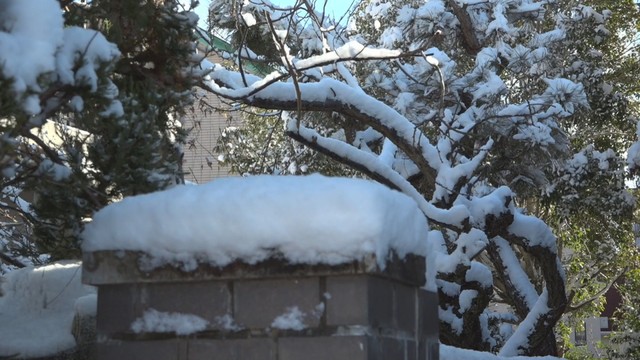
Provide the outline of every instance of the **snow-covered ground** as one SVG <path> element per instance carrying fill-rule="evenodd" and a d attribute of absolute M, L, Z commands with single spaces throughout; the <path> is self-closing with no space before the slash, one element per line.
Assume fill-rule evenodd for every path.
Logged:
<path fill-rule="evenodd" d="M 507 357 L 498 356 L 490 353 L 457 348 L 441 344 L 440 347 L 440 360 L 524 360 L 528 359 L 543 360 L 557 360 L 558 358 L 552 356 L 536 357 L 535 358 L 523 356 Z"/>
<path fill-rule="evenodd" d="M 37 268 L 31 267 L 12 271 L 4 278 L 0 278 L 0 331 L 0 358 L 15 355 L 20 358 L 42 357 L 73 348 L 76 343 L 71 331 L 73 319 L 76 313 L 88 314 L 95 313 L 96 307 L 95 289 L 81 284 L 81 262 L 59 262 Z"/>
<path fill-rule="evenodd" d="M 426 255 L 428 227 L 425 217 L 411 198 L 372 181 L 346 178 L 330 178 L 319 175 L 301 176 L 263 176 L 224 178 L 199 186 L 177 186 L 166 191 L 126 198 L 99 211 L 83 233 L 83 251 L 116 250 L 142 251 L 151 256 L 151 267 L 168 263 L 179 264 L 186 269 L 194 269 L 199 261 L 222 266 L 237 260 L 254 263 L 276 254 L 293 263 L 315 263 L 338 264 L 360 259 L 374 253 L 379 265 L 384 268 L 389 251 L 394 250 L 401 258 L 409 253 Z"/>

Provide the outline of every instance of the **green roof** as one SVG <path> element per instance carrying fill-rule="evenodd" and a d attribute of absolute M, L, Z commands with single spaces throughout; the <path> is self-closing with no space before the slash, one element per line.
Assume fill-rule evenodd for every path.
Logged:
<path fill-rule="evenodd" d="M 233 45 L 219 37 L 207 33 L 203 28 L 197 28 L 198 38 L 198 42 L 209 48 L 206 50 L 211 50 L 218 53 L 221 52 L 233 53 L 237 50 Z M 276 70 L 264 63 L 248 60 L 247 60 L 242 64 L 250 72 L 254 74 L 264 76 Z"/>

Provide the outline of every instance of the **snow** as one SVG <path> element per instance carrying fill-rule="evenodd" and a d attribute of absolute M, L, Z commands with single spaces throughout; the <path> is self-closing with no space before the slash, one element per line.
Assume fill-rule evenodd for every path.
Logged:
<path fill-rule="evenodd" d="M 478 295 L 478 294 L 477 290 L 470 289 L 466 289 L 466 290 L 461 291 L 459 296 L 460 312 L 464 313 L 465 312 L 471 307 L 473 301 Z"/>
<path fill-rule="evenodd" d="M 473 260 L 470 264 L 470 267 L 465 274 L 465 282 L 476 282 L 480 283 L 484 287 L 491 287 L 493 284 L 493 277 L 490 269 L 485 265 L 481 263 Z"/>
<path fill-rule="evenodd" d="M 441 231 L 435 230 L 429 231 L 429 236 L 427 240 L 428 252 L 426 260 L 426 283 L 424 287 L 428 291 L 436 292 L 438 288 L 436 280 L 438 269 L 436 265 L 437 259 L 441 256 L 447 256 L 447 250 L 444 237 Z"/>
<path fill-rule="evenodd" d="M 330 52 L 324 54 L 297 61 L 294 64 L 297 69 L 306 69 L 334 62 L 343 59 L 393 59 L 398 57 L 403 53 L 398 50 L 389 50 L 381 48 L 373 48 L 363 45 L 356 41 L 351 41 Z"/>
<path fill-rule="evenodd" d="M 457 199 L 456 203 L 464 204 L 468 207 L 471 214 L 471 220 L 473 224 L 480 228 L 484 227 L 487 216 L 491 215 L 498 217 L 503 213 L 509 210 L 506 205 L 508 199 L 514 195 L 512 191 L 506 186 L 501 186 L 485 196 L 472 198 L 471 201 L 461 197 Z"/>
<path fill-rule="evenodd" d="M 326 177 L 319 175 L 305 176 L 263 176 L 224 178 L 199 186 L 177 186 L 166 191 L 126 198 L 99 211 L 82 234 L 84 251 L 117 250 L 143 251 L 150 256 L 147 266 L 151 268 L 169 263 L 182 266 L 185 270 L 194 269 L 200 260 L 220 267 L 239 259 L 252 264 L 276 254 L 293 263 L 315 263 L 338 264 L 361 259 L 374 253 L 379 266 L 384 268 L 389 251 L 394 250 L 401 258 L 410 253 L 426 256 L 427 221 L 413 200 L 405 195 L 368 180 Z"/>
<path fill-rule="evenodd" d="M 547 289 L 545 288 L 533 307 L 522 322 L 518 326 L 516 330 L 501 349 L 498 355 L 505 356 L 514 356 L 521 353 L 520 346 L 528 343 L 528 338 L 540 316 L 542 316 L 550 311 L 547 305 L 548 301 L 548 296 Z"/>
<path fill-rule="evenodd" d="M 287 130 L 295 132 L 308 141 L 312 141 L 336 154 L 361 165 L 374 173 L 380 174 L 404 193 L 414 199 L 425 216 L 435 221 L 451 224 L 459 227 L 469 215 L 467 208 L 462 205 L 458 206 L 454 206 L 449 209 L 441 209 L 430 203 L 399 173 L 385 163 L 386 159 L 386 155 L 381 159 L 373 154 L 353 147 L 346 143 L 335 139 L 324 137 L 314 130 L 303 126 L 297 127 L 296 118 L 290 118 L 287 123 Z"/>
<path fill-rule="evenodd" d="M 628 150 L 627 155 L 627 164 L 632 171 L 636 169 L 640 168 L 640 121 L 636 125 L 636 133 L 637 141 L 632 144 Z"/>
<path fill-rule="evenodd" d="M 454 272 L 458 264 L 470 264 L 470 260 L 482 251 L 488 244 L 487 235 L 482 231 L 473 227 L 466 233 L 461 233 L 456 241 L 456 249 L 449 256 L 440 256 L 437 263 L 438 270 L 444 272 Z"/>
<path fill-rule="evenodd" d="M 243 327 L 236 323 L 235 319 L 233 318 L 231 314 L 226 314 L 222 316 L 217 316 L 214 320 L 214 324 L 219 327 L 225 330 L 230 331 L 236 332 L 244 329 Z"/>
<path fill-rule="evenodd" d="M 392 6 L 391 2 L 372 2 L 368 4 L 367 4 L 365 8 L 365 12 L 369 15 L 374 18 L 379 18 L 385 16 L 389 10 Z"/>
<path fill-rule="evenodd" d="M 246 25 L 249 27 L 253 26 L 257 24 L 257 21 L 253 15 L 254 14 L 248 13 L 242 13 L 241 15 Z"/>
<path fill-rule="evenodd" d="M 560 41 L 565 39 L 566 35 L 565 31 L 561 29 L 555 29 L 544 33 L 538 34 L 531 40 L 529 46 L 533 48 L 540 47 L 545 47 L 551 43 Z"/>
<path fill-rule="evenodd" d="M 30 90 L 41 91 L 38 81 L 38 76 L 55 70 L 55 55 L 58 47 L 63 44 L 63 18 L 59 3 L 55 0 L 11 0 L 0 3 L 0 24 L 12 24 L 11 28 L 0 31 L 0 68 L 5 78 L 14 79 L 13 89 L 18 97 Z M 28 95 L 27 99 L 26 110 L 32 114 L 39 113 L 39 101 L 36 95 Z"/>
<path fill-rule="evenodd" d="M 475 90 L 472 91 L 473 97 L 474 102 L 478 100 L 487 97 L 493 98 L 505 93 L 507 91 L 507 87 L 499 76 L 492 72 L 486 71 L 484 75 L 485 81 L 477 84 Z"/>
<path fill-rule="evenodd" d="M 43 91 L 42 85 L 58 80 L 63 84 L 82 86 L 88 85 L 93 93 L 98 89 L 96 69 L 116 59 L 120 54 L 116 46 L 108 42 L 103 35 L 95 31 L 76 27 L 64 27 L 63 15 L 58 0 L 10 0 L 0 3 L 0 23 L 12 25 L 0 32 L 0 71 L 4 77 L 13 80 L 12 88 L 17 98 L 23 97 L 22 107 L 26 113 L 34 115 L 42 111 L 38 94 Z M 79 68 L 77 62 L 82 59 Z"/>
<path fill-rule="evenodd" d="M 529 360 L 533 358 L 529 357 L 519 356 L 509 357 L 498 356 L 487 352 L 482 352 L 454 347 L 442 344 L 440 344 L 440 360 L 514 360 Z M 542 357 L 535 357 L 536 360 L 558 360 L 560 359 L 552 356 L 546 356 Z"/>
<path fill-rule="evenodd" d="M 585 93 L 583 85 L 579 83 L 575 83 L 567 79 L 561 78 L 555 78 L 553 79 L 546 79 L 544 80 L 548 87 L 542 95 L 542 97 L 556 102 L 561 105 L 563 111 L 562 116 L 570 116 L 576 111 L 576 107 L 582 107 L 589 108 L 589 103 Z"/>
<path fill-rule="evenodd" d="M 117 101 L 112 101 L 107 107 L 104 111 L 100 112 L 99 115 L 103 117 L 120 117 L 124 116 L 124 109 L 121 102 Z"/>
<path fill-rule="evenodd" d="M 55 163 L 48 159 L 44 159 L 40 164 L 36 173 L 38 175 L 47 175 L 53 180 L 57 182 L 65 180 L 69 178 L 72 174 L 72 170 L 68 167 L 64 165 Z"/>
<path fill-rule="evenodd" d="M 511 28 L 508 21 L 505 16 L 505 9 L 503 4 L 496 3 L 493 14 L 494 18 L 488 25 L 486 30 L 486 34 L 489 35 L 494 32 L 500 32 L 508 34 Z"/>
<path fill-rule="evenodd" d="M 528 276 L 521 265 L 515 253 L 509 244 L 505 239 L 498 237 L 492 239 L 496 245 L 501 260 L 504 264 L 508 279 L 509 279 L 518 292 L 519 296 L 521 296 L 529 309 L 532 309 L 538 299 L 538 295 Z"/>
<path fill-rule="evenodd" d="M 418 8 L 416 15 L 419 17 L 423 17 L 428 19 L 435 20 L 439 17 L 445 12 L 445 8 L 444 4 L 442 0 L 430 0 L 432 1 L 427 1 Z"/>
<path fill-rule="evenodd" d="M 56 59 L 56 64 L 59 76 L 62 83 L 80 86 L 88 85 L 93 93 L 98 90 L 98 76 L 95 71 L 102 63 L 108 62 L 112 59 L 117 58 L 120 54 L 116 45 L 108 42 L 103 34 L 94 30 L 90 30 L 78 27 L 66 27 L 64 31 L 63 45 L 60 50 Z M 79 68 L 75 67 L 78 62 L 82 64 Z"/>
<path fill-rule="evenodd" d="M 480 165 L 490 150 L 494 143 L 492 139 L 489 139 L 485 145 L 481 147 L 479 152 L 470 161 L 462 162 L 452 167 L 445 163 L 440 166 L 436 179 L 436 188 L 433 195 L 434 199 L 442 199 L 449 200 L 449 196 L 453 189 L 456 189 L 456 184 L 462 179 L 470 179 L 471 177 Z M 437 144 L 440 148 L 441 143 Z"/>
<path fill-rule="evenodd" d="M 407 119 L 395 110 L 381 101 L 370 96 L 361 91 L 356 91 L 349 85 L 332 78 L 324 78 L 317 83 L 303 83 L 295 84 L 276 81 L 280 75 L 274 74 L 263 79 L 258 77 L 245 74 L 244 78 L 238 73 L 214 66 L 214 69 L 204 83 L 213 92 L 227 98 L 236 99 L 250 97 L 284 103 L 288 102 L 295 103 L 299 101 L 326 104 L 347 108 L 358 109 L 365 116 L 369 117 L 372 123 L 376 124 L 376 130 L 389 134 L 394 134 L 397 141 L 414 146 L 421 149 L 425 160 L 431 168 L 438 170 L 442 162 L 436 148 L 430 143 L 428 138 Z M 306 68 L 319 65 L 326 61 L 333 61 L 338 59 L 338 55 L 343 56 L 353 55 L 359 58 L 385 58 L 393 55 L 389 51 L 382 49 L 367 49 L 356 43 L 349 43 L 334 52 L 321 55 L 297 62 L 296 68 Z M 220 87 L 218 82 L 225 84 L 225 88 Z M 297 89 L 301 92 L 298 100 Z M 249 85 L 245 86 L 245 80 Z"/>
<path fill-rule="evenodd" d="M 550 145 L 555 144 L 555 140 L 552 135 L 552 129 L 548 126 L 541 122 L 537 122 L 537 123 L 525 126 L 520 126 L 518 129 L 518 133 L 513 136 L 514 139 L 519 140 L 525 140 L 538 145 L 545 147 Z"/>
<path fill-rule="evenodd" d="M 90 316 L 95 316 L 97 313 L 97 293 L 90 293 L 90 294 L 80 297 L 74 302 L 74 308 L 75 312 L 79 315 Z"/>
<path fill-rule="evenodd" d="M 30 267 L 9 272 L 1 284 L 0 311 L 0 357 L 17 354 L 19 358 L 43 357 L 73 348 L 76 344 L 71 332 L 74 314 L 95 314 L 95 289 L 81 284 L 81 267 L 79 262 L 60 262 L 37 268 Z"/>
<path fill-rule="evenodd" d="M 306 327 L 303 320 L 305 315 L 297 306 L 293 306 L 295 307 L 288 308 L 285 313 L 275 318 L 270 327 L 285 330 L 297 330 L 297 331 L 305 329 Z"/>
<path fill-rule="evenodd" d="M 131 325 L 131 330 L 137 333 L 161 333 L 172 332 L 178 335 L 188 335 L 205 330 L 208 325 L 208 321 L 196 315 L 171 312 L 161 312 L 154 309 L 147 309 L 141 318 L 136 319 Z"/>
<path fill-rule="evenodd" d="M 450 306 L 446 309 L 442 309 L 442 307 L 438 307 L 438 317 L 442 323 L 444 322 L 450 325 L 453 332 L 459 335 L 462 333 L 463 325 L 463 319 L 457 316 L 453 313 L 453 309 Z"/>
<path fill-rule="evenodd" d="M 529 246 L 540 246 L 545 247 L 551 250 L 555 253 L 557 253 L 557 245 L 556 238 L 549 227 L 541 220 L 533 216 L 526 215 L 519 212 L 514 212 L 514 219 L 511 225 L 509 226 L 508 231 L 517 236 L 527 239 Z"/>
<path fill-rule="evenodd" d="M 386 48 L 393 48 L 395 44 L 396 44 L 402 41 L 404 37 L 403 31 L 400 27 L 394 26 L 386 28 L 380 38 L 381 45 Z"/>

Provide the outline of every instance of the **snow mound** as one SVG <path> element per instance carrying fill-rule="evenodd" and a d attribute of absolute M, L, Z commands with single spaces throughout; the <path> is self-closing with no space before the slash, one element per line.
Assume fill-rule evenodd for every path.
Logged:
<path fill-rule="evenodd" d="M 150 309 L 144 312 L 142 317 L 137 319 L 131 324 L 131 328 L 135 333 L 152 332 L 173 332 L 179 335 L 188 335 L 205 330 L 208 325 L 208 321 L 202 318 L 192 314 L 186 314 L 170 312 L 161 312 L 154 309 Z"/>
<path fill-rule="evenodd" d="M 304 321 L 305 314 L 296 306 L 287 309 L 287 312 L 275 318 L 270 327 L 286 330 L 288 329 L 301 331 L 306 328 Z"/>
<path fill-rule="evenodd" d="M 151 268 L 169 263 L 182 265 L 185 270 L 194 269 L 200 261 L 222 267 L 238 259 L 252 264 L 274 255 L 282 256 L 291 263 L 323 264 L 338 264 L 361 259 L 368 255 L 375 254 L 379 267 L 384 268 L 389 251 L 394 250 L 401 258 L 410 253 L 426 256 L 428 229 L 426 219 L 412 199 L 401 193 L 374 182 L 360 179 L 332 178 L 317 175 L 301 176 L 263 176 L 224 178 L 200 186 L 177 186 L 166 191 L 126 198 L 99 211 L 83 233 L 83 251 L 118 250 L 143 251 L 151 257 Z"/>
<path fill-rule="evenodd" d="M 552 356 L 534 357 L 520 356 L 506 357 L 495 355 L 491 353 L 458 348 L 442 344 L 440 344 L 440 360 L 462 360 L 460 359 L 469 360 L 533 360 L 531 359 L 540 360 L 560 360 L 562 359 Z"/>
<path fill-rule="evenodd" d="M 58 262 L 43 267 L 18 269 L 8 273 L 2 284 L 0 300 L 0 358 L 15 355 L 19 358 L 28 358 L 49 356 L 72 348 L 77 344 L 71 332 L 78 299 L 82 298 L 83 313 L 95 311 L 95 302 L 91 303 L 90 299 L 96 300 L 91 294 L 95 293 L 95 289 L 81 284 L 81 269 L 80 262 Z"/>

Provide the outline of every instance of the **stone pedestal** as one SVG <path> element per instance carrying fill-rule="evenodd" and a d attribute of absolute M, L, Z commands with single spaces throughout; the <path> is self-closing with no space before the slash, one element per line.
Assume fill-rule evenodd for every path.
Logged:
<path fill-rule="evenodd" d="M 335 266 L 321 265 L 297 265 L 274 259 L 251 265 L 238 262 L 222 268 L 201 263 L 194 271 L 184 271 L 170 265 L 150 270 L 144 268 L 144 255 L 140 253 L 103 251 L 84 254 L 82 281 L 98 287 L 97 330 L 98 334 L 97 359 L 130 359 L 249 360 L 438 360 L 438 327 L 437 294 L 423 290 L 425 267 L 424 258 L 413 255 L 401 260 L 391 255 L 384 270 L 379 269 L 375 258 Z M 209 322 L 205 330 L 178 337 L 174 332 L 135 333 L 130 326 L 149 309 L 163 312 L 195 315 Z M 294 312 L 302 326 L 282 326 L 273 320 Z"/>

